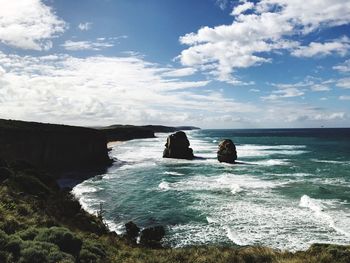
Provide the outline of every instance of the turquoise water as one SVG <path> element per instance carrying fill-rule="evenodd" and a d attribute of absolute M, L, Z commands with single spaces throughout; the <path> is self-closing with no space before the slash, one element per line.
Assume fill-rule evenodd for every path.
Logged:
<path fill-rule="evenodd" d="M 158 138 L 128 141 L 117 144 L 109 154 L 118 160 L 102 178 L 92 178 L 75 187 L 73 192 L 87 211 L 96 212 L 102 202 L 105 210 L 105 218 L 110 228 L 118 232 L 124 232 L 123 225 L 131 220 L 143 227 L 158 225 L 166 226 L 166 236 L 163 244 L 178 247 L 190 245 L 215 244 L 262 245 L 295 251 L 307 249 L 311 244 L 316 242 L 346 244 L 350 244 L 350 129 L 313 129 L 309 130 L 201 130 L 187 132 L 192 147 L 196 156 L 201 157 L 192 161 L 161 158 L 167 134 L 157 134 Z M 224 138 L 231 138 L 237 146 L 238 160 L 244 164 L 231 165 L 220 163 L 216 160 L 217 143 Z"/>

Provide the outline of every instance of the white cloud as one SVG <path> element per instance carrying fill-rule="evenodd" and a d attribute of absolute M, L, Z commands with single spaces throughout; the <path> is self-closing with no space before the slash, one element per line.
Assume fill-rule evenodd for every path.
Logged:
<path fill-rule="evenodd" d="M 239 5 L 234 8 L 231 14 L 232 15 L 234 16 L 239 15 L 250 9 L 252 9 L 254 7 L 254 3 L 250 2 L 244 2 L 244 3 Z"/>
<path fill-rule="evenodd" d="M 162 74 L 165 77 L 180 77 L 189 76 L 195 74 L 197 70 L 195 68 L 187 67 L 188 68 L 172 69 Z"/>
<path fill-rule="evenodd" d="M 229 1 L 227 0 L 216 0 L 216 5 L 220 7 L 219 8 L 223 10 L 226 9 L 227 6 Z"/>
<path fill-rule="evenodd" d="M 39 121 L 89 125 L 120 123 L 132 123 L 137 124 L 154 123 L 173 124 L 177 125 L 186 123 L 191 124 L 199 120 L 199 116 L 211 118 L 218 115 L 237 114 L 247 114 L 257 111 L 256 107 L 249 103 L 242 103 L 226 97 L 220 92 L 207 91 L 202 89 L 208 85 L 209 81 L 184 81 L 177 79 L 171 79 L 161 76 L 163 72 L 169 71 L 169 68 L 163 68 L 156 64 L 150 63 L 139 57 L 112 57 L 96 56 L 85 58 L 80 58 L 62 54 L 38 57 L 9 55 L 0 52 L 0 64 L 2 68 L 0 76 L 0 118 L 13 118 Z"/>
<path fill-rule="evenodd" d="M 83 23 L 79 23 L 78 28 L 79 29 L 82 31 L 87 31 L 91 29 L 92 25 L 92 23 L 90 22 L 87 22 Z"/>
<path fill-rule="evenodd" d="M 290 40 L 293 36 L 302 37 L 318 29 L 346 24 L 350 23 L 350 6 L 347 0 L 322 0 L 316 1 L 294 0 L 261 0 L 254 5 L 247 1 L 240 9 L 234 9 L 233 13 L 237 14 L 232 24 L 213 27 L 204 27 L 195 32 L 190 33 L 180 37 L 180 43 L 190 46 L 181 52 L 178 57 L 184 66 L 197 67 L 202 70 L 208 72 L 219 80 L 234 84 L 241 84 L 234 75 L 236 69 L 249 67 L 271 62 L 270 52 L 285 51 L 292 52 L 300 46 L 299 42 Z M 335 44 L 326 44 L 320 48 L 317 44 L 310 44 L 313 49 L 323 50 L 314 53 L 333 53 L 344 54 L 344 47 L 339 47 Z M 252 8 L 252 12 L 248 14 L 241 13 L 247 7 Z"/>
<path fill-rule="evenodd" d="M 340 87 L 346 89 L 350 89 L 350 78 L 341 78 L 343 79 L 339 79 L 336 84 L 337 87 Z"/>
<path fill-rule="evenodd" d="M 285 89 L 281 89 L 271 92 L 273 93 L 268 96 L 266 96 L 260 97 L 264 100 L 277 100 L 283 98 L 287 98 L 298 97 L 304 95 L 304 92 L 296 88 L 283 88 Z"/>
<path fill-rule="evenodd" d="M 42 50 L 46 50 L 52 47 L 51 39 L 55 37 L 66 29 L 67 25 L 64 21 L 57 17 L 51 8 L 47 6 L 40 0 L 18 0 L 14 1 L 0 0 L 0 42 L 10 46 L 23 49 Z"/>
<path fill-rule="evenodd" d="M 60 45 L 63 47 L 67 50 L 71 51 L 86 50 L 93 50 L 97 51 L 106 48 L 112 47 L 115 45 L 111 42 L 105 42 L 101 40 L 97 40 L 96 42 L 90 41 L 76 41 L 67 40 L 64 44 Z"/>
<path fill-rule="evenodd" d="M 343 95 L 339 97 L 339 100 L 350 100 L 350 96 Z"/>
<path fill-rule="evenodd" d="M 333 67 L 333 69 L 337 70 L 338 71 L 343 73 L 347 73 L 350 72 L 350 59 L 347 60 L 343 62 L 345 63 L 343 63 Z"/>
<path fill-rule="evenodd" d="M 257 92 L 255 93 L 260 92 L 260 89 L 255 89 L 253 88 L 248 91 L 253 92 Z"/>
<path fill-rule="evenodd" d="M 313 85 L 309 88 L 313 91 L 317 91 L 315 92 L 320 91 L 328 91 L 332 90 L 327 86 L 322 84 L 315 84 L 317 85 Z"/>
<path fill-rule="evenodd" d="M 331 125 L 333 123 L 338 123 L 342 121 L 345 123 L 348 118 L 347 114 L 344 112 L 332 112 L 322 108 L 312 107 L 307 104 L 298 103 L 292 102 L 286 102 L 282 102 L 272 103 L 265 110 L 265 115 L 261 121 L 268 122 L 274 122 L 278 124 L 278 122 L 285 123 L 289 123 L 293 124 L 292 127 L 294 127 L 299 124 L 306 124 L 310 127 L 323 125 L 326 123 Z"/>
<path fill-rule="evenodd" d="M 322 43 L 312 42 L 307 46 L 301 46 L 296 49 L 290 53 L 294 56 L 299 57 L 305 57 L 324 56 L 328 55 L 337 54 L 341 56 L 345 56 L 349 52 L 350 48 L 350 40 L 349 38 L 344 36 L 345 37 L 328 42 Z"/>

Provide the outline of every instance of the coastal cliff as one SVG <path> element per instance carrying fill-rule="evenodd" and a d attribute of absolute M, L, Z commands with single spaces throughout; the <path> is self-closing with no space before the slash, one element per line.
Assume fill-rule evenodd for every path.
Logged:
<path fill-rule="evenodd" d="M 146 125 L 142 126 L 126 125 L 110 125 L 112 126 L 100 127 L 95 127 L 104 133 L 108 141 L 123 141 L 135 139 L 154 138 L 156 133 L 167 133 L 174 132 L 182 130 L 190 130 L 201 129 L 193 126 L 183 126 L 175 127 L 159 125 Z"/>
<path fill-rule="evenodd" d="M 108 156 L 107 143 L 106 136 L 98 130 L 87 128 L 62 125 L 49 124 L 9 120 L 0 120 L 0 158 L 9 161 L 16 161 L 21 160 L 29 163 L 39 168 L 54 172 L 96 170 L 107 166 L 112 163 Z"/>

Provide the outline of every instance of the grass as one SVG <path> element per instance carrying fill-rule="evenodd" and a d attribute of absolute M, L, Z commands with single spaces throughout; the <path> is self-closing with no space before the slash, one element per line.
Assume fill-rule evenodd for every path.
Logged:
<path fill-rule="evenodd" d="M 128 263 L 181 263 L 185 262 L 198 263 L 221 263 L 225 262 L 236 263 L 330 263 L 350 263 L 350 246 L 343 246 L 320 244 L 313 245 L 306 251 L 293 253 L 276 250 L 270 248 L 253 246 L 243 247 L 224 247 L 212 246 L 192 247 L 176 249 L 167 248 L 153 249 L 142 247 L 125 238 L 109 232 L 101 219 L 84 211 L 79 204 L 69 192 L 60 190 L 50 175 L 28 166 L 15 166 L 0 162 L 0 205 L 0 263 L 47 263 L 90 263 L 94 262 L 99 263 L 119 262 Z"/>

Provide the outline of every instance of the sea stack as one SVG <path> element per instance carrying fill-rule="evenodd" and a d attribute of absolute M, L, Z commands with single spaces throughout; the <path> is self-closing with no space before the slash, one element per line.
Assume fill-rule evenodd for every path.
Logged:
<path fill-rule="evenodd" d="M 171 158 L 184 159 L 188 159 L 190 160 L 194 158 L 193 151 L 190 147 L 189 149 L 190 144 L 188 139 L 185 133 L 181 131 L 179 131 L 175 133 L 168 136 L 167 140 L 163 154 L 163 158 Z"/>
<path fill-rule="evenodd" d="M 225 139 L 219 143 L 219 149 L 217 153 L 217 157 L 219 162 L 234 163 L 237 158 L 237 156 L 236 147 L 232 140 L 228 139 Z"/>

